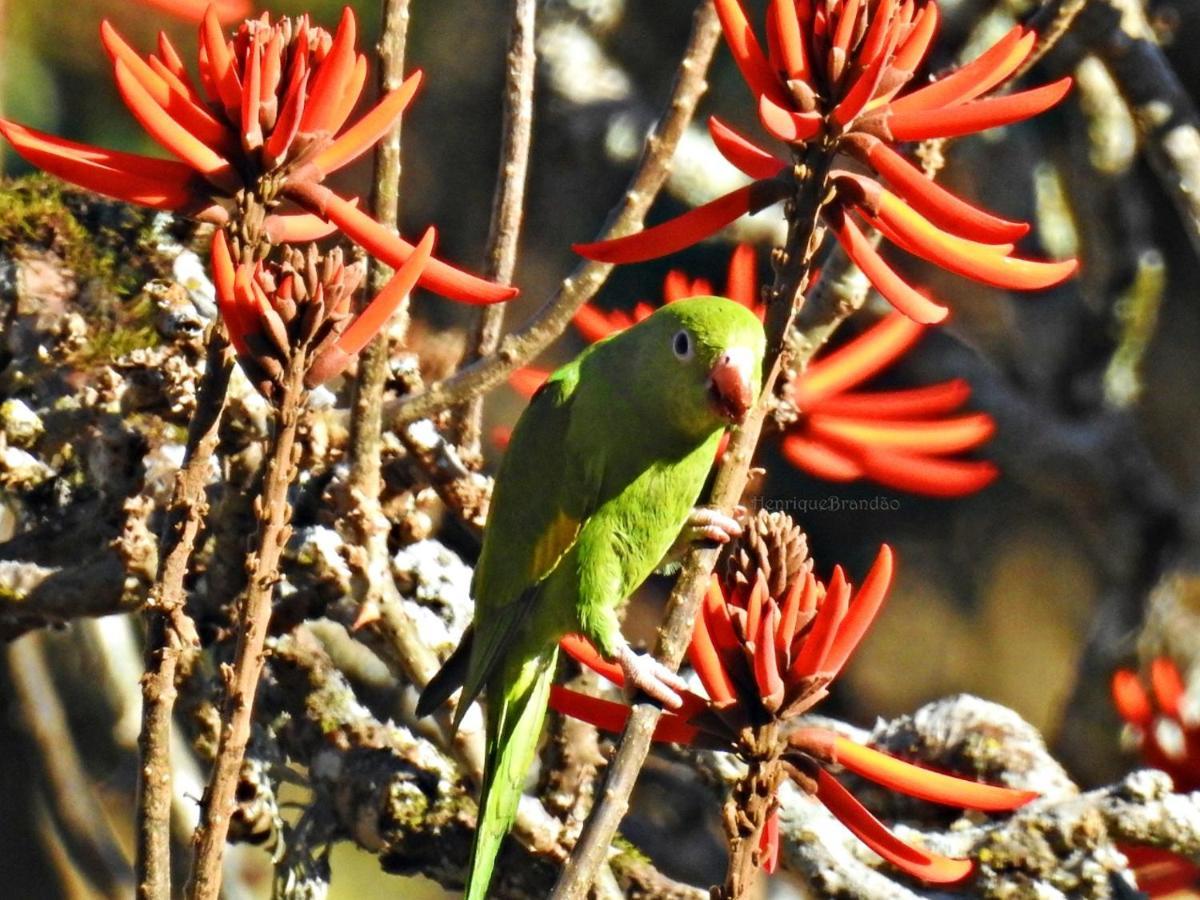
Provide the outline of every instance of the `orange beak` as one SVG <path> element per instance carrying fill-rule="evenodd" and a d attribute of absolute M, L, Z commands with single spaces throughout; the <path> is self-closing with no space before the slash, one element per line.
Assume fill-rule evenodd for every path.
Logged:
<path fill-rule="evenodd" d="M 712 368 L 709 379 L 709 389 L 715 406 L 722 416 L 734 423 L 740 423 L 743 419 L 754 401 L 752 382 L 753 358 L 752 352 L 744 348 L 734 348 L 726 351 Z"/>

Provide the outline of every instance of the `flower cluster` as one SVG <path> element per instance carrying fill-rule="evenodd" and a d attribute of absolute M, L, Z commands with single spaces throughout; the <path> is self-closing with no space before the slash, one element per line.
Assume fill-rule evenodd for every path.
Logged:
<path fill-rule="evenodd" d="M 283 262 L 259 261 L 234 265 L 234 255 L 223 231 L 218 231 L 212 243 L 212 268 L 218 304 L 241 365 L 264 396 L 271 398 L 283 389 L 288 365 L 298 353 L 304 363 L 304 383 L 309 389 L 342 372 L 384 324 L 417 281 L 432 252 L 434 236 L 430 228 L 408 261 L 396 272 L 374 300 L 352 322 L 350 314 L 351 299 L 364 274 L 361 266 L 345 266 L 339 248 L 322 255 L 314 244 L 305 253 L 290 247 L 283 252 Z"/>
<path fill-rule="evenodd" d="M 908 795 L 943 804 L 988 811 L 1013 810 L 1034 798 L 1032 793 L 979 783 L 937 772 L 862 745 L 828 729 L 799 725 L 783 730 L 780 725 L 807 712 L 822 699 L 882 607 L 892 581 L 893 553 L 885 545 L 857 592 L 838 566 L 826 584 L 815 578 L 808 561 L 783 575 L 757 568 L 751 577 L 714 576 L 691 638 L 688 657 L 704 690 L 684 692 L 682 708 L 662 715 L 654 739 L 735 753 L 751 763 L 778 762 L 781 771 L 812 795 L 877 854 L 910 875 L 930 883 L 950 884 L 962 881 L 973 872 L 973 862 L 924 851 L 899 839 L 871 814 L 829 771 L 836 766 Z M 624 705 L 554 686 L 550 705 L 559 711 L 616 733 L 624 726 L 629 710 Z M 604 661 L 586 640 L 571 635 L 561 643 L 567 653 L 614 684 L 624 685 L 620 667 Z M 777 810 L 773 796 L 758 833 L 760 859 L 769 867 L 777 852 Z M 752 527 L 778 532 L 778 520 L 768 523 L 761 514 Z"/>
<path fill-rule="evenodd" d="M 346 124 L 362 93 L 367 74 L 366 56 L 356 51 L 356 21 L 348 7 L 334 36 L 311 23 L 306 16 L 272 22 L 266 14 L 241 24 L 231 41 L 223 35 L 216 8 L 209 6 L 199 30 L 198 87 L 169 38 L 160 32 L 156 52 L 142 56 L 107 21 L 100 34 L 122 99 L 143 128 L 173 159 L 149 157 L 75 143 L 0 119 L 0 131 L 26 160 L 74 184 L 129 202 L 188 215 L 228 227 L 249 244 L 314 241 L 339 229 L 377 258 L 398 269 L 413 255 L 414 247 L 358 209 L 354 203 L 319 184 L 328 175 L 361 156 L 389 131 L 414 95 L 422 77 L 418 71 L 351 125 Z M 432 258 L 421 273 L 420 285 L 450 298 L 467 303 L 492 303 L 510 299 L 517 291 L 473 276 Z"/>
<path fill-rule="evenodd" d="M 805 147 L 819 146 L 828 160 L 848 159 L 856 170 L 834 166 L 827 174 L 833 197 L 821 207 L 822 220 L 884 298 L 916 322 L 935 323 L 947 316 L 947 308 L 916 291 L 886 262 L 863 232 L 862 223 L 872 226 L 897 248 L 978 282 L 1005 288 L 1036 291 L 1060 283 L 1075 272 L 1077 261 L 1044 262 L 1015 257 L 1013 244 L 1029 230 L 1026 224 L 1003 220 L 940 188 L 894 148 L 897 143 L 962 135 L 1024 120 L 1057 104 L 1070 89 L 1071 79 L 1004 96 L 984 97 L 1014 74 L 1033 49 L 1035 35 L 1018 26 L 978 58 L 949 75 L 900 96 L 924 60 L 938 26 L 939 10 L 934 0 L 842 0 L 830 4 L 800 0 L 771 0 L 767 10 L 765 53 L 738 0 L 716 0 L 726 41 L 756 102 L 759 121 L 769 135 L 787 144 L 793 158 L 786 161 L 713 117 L 708 125 L 717 149 L 753 182 L 668 222 L 625 237 L 575 247 L 585 257 L 611 263 L 630 263 L 669 254 L 707 237 L 745 213 L 753 213 L 795 195 L 798 183 L 813 174 L 802 162 Z"/>
<path fill-rule="evenodd" d="M 1165 656 L 1153 660 L 1149 667 L 1149 691 L 1136 671 L 1119 669 L 1113 676 L 1111 687 L 1115 708 L 1126 723 L 1126 733 L 1145 763 L 1170 775 L 1178 792 L 1200 791 L 1200 711 L 1194 702 L 1189 702 L 1185 683 L 1175 663 Z M 1183 856 L 1158 848 L 1124 844 L 1121 848 L 1135 873 L 1139 888 L 1153 897 L 1167 896 L 1188 888 L 1200 888 L 1200 866 Z"/>
<path fill-rule="evenodd" d="M 927 328 L 898 313 L 892 313 L 843 346 L 820 357 L 791 380 L 789 399 L 800 417 L 786 434 L 780 449 L 787 460 L 817 477 L 832 481 L 871 480 L 892 488 L 930 496 L 957 497 L 980 491 L 997 477 L 997 469 L 991 461 L 951 458 L 955 455 L 978 448 L 993 435 L 995 424 L 987 413 L 954 414 L 970 399 L 970 387 L 962 378 L 920 387 L 885 391 L 856 391 L 857 386 L 892 364 L 925 335 Z"/>
<path fill-rule="evenodd" d="M 992 436 L 995 424 L 986 413 L 954 415 L 970 398 L 970 388 L 962 378 L 917 388 L 870 392 L 854 390 L 905 355 L 926 333 L 928 328 L 894 312 L 839 349 L 821 356 L 791 380 L 788 398 L 797 419 L 788 426 L 780 448 L 785 459 L 815 477 L 840 483 L 866 479 L 903 491 L 942 497 L 963 496 L 985 488 L 998 476 L 996 466 L 989 461 L 952 458 L 958 454 L 976 449 Z M 641 301 L 631 311 L 603 310 L 585 303 L 574 317 L 575 327 L 588 342 L 598 341 L 641 321 L 656 308 Z M 766 312 L 760 297 L 753 247 L 738 245 L 729 261 L 725 295 L 762 315 Z M 663 282 L 663 302 L 712 293 L 712 286 L 704 279 L 692 279 L 679 270 L 672 270 Z M 524 396 L 531 397 L 549 373 L 527 366 L 514 372 L 509 383 Z M 507 431 L 497 432 L 498 443 L 506 443 Z"/>

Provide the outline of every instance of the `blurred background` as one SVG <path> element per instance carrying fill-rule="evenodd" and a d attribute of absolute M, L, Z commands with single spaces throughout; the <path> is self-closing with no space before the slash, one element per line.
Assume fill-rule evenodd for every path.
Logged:
<path fill-rule="evenodd" d="M 998 434 L 979 454 L 999 464 L 1001 479 L 975 496 L 951 500 L 921 498 L 865 482 L 841 486 L 810 478 L 789 464 L 770 440 L 763 447 L 762 502 L 791 510 L 807 531 L 819 574 L 840 563 L 860 579 L 884 540 L 899 553 L 898 583 L 886 609 L 822 712 L 864 725 L 964 690 L 1009 706 L 1036 725 L 1082 785 L 1105 783 L 1135 764 L 1120 748 L 1120 726 L 1106 699 L 1112 666 L 1160 650 L 1184 639 L 1167 625 L 1141 635 L 1146 605 L 1164 591 L 1187 597 L 1196 551 L 1200 429 L 1200 311 L 1196 249 L 1140 148 L 1129 112 L 1084 36 L 1066 38 L 1028 77 L 1033 84 L 1073 72 L 1080 86 L 1062 106 L 1030 123 L 953 143 L 942 179 L 957 192 L 1009 218 L 1035 222 L 1021 249 L 1029 256 L 1082 258 L 1081 277 L 1039 296 L 1013 296 L 913 264 L 907 270 L 953 308 L 952 321 L 870 385 L 909 387 L 962 376 L 974 387 L 970 407 L 994 417 Z M 528 211 L 516 278 L 523 295 L 508 308 L 508 327 L 515 327 L 543 303 L 576 263 L 569 242 L 593 238 L 623 190 L 645 130 L 666 96 L 695 8 L 690 0 L 546 0 L 539 9 L 540 61 Z M 442 256 L 470 268 L 481 265 L 496 167 L 507 4 L 457 0 L 413 0 L 406 68 L 424 68 L 427 80 L 404 119 L 403 232 L 412 235 L 437 222 Z M 79 0 L 69 5 L 6 0 L 0 10 L 3 115 L 58 135 L 130 151 L 157 153 L 120 102 L 96 34 L 106 17 L 138 48 L 149 48 L 163 27 L 188 59 L 195 49 L 194 27 L 127 0 Z M 135 773 L 129 732 L 137 723 L 98 696 L 108 678 L 136 678 L 140 658 L 132 641 L 126 672 L 105 671 L 70 630 L 38 637 L 48 644 L 65 716 L 105 814 L 125 842 Z M 7 687 L 0 699 L 0 883 L 23 887 L 9 896 L 86 896 L 44 840 L 44 801 L 29 773 L 29 728 Z M 715 196 L 736 178 L 698 130 L 709 113 L 755 134 L 753 108 L 727 52 L 721 48 L 694 134 L 685 140 L 675 175 L 649 218 L 653 223 Z M 722 286 L 735 240 L 756 245 L 760 278 L 769 281 L 767 255 L 782 223 L 769 211 L 717 239 L 660 262 L 617 268 L 596 304 L 609 309 L 659 301 L 665 273 L 674 267 Z M 1200 9 L 1194 0 L 1149 3 L 1144 11 L 1182 82 L 1200 99 Z M 945 26 L 934 71 L 1027 11 L 1026 3 L 943 2 Z M 468 308 L 419 296 L 413 341 L 429 341 L 428 368 L 437 375 L 453 365 L 472 318 Z M 715 818 L 707 833 L 689 839 L 663 868 L 698 882 L 723 870 Z M 335 853 L 334 898 L 387 888 L 373 858 Z M 678 772 L 665 765 L 644 780 L 642 818 L 657 822 Z M 256 4 L 275 15 L 306 12 L 328 28 L 336 25 L 340 2 Z M 488 399 L 489 427 L 511 424 L 525 401 L 504 387 Z M 666 582 L 649 585 L 631 628 L 647 628 L 665 591 Z M 370 165 L 364 161 L 338 178 L 343 194 L 366 196 Z M 376 38 L 380 13 L 376 3 L 354 2 L 367 48 Z M 551 367 L 584 346 L 575 332 L 565 335 L 538 364 Z M 834 341 L 862 330 L 882 309 L 871 303 Z M 265 852 L 246 855 L 249 881 L 265 878 Z M 29 171 L 6 147 L 5 174 Z"/>

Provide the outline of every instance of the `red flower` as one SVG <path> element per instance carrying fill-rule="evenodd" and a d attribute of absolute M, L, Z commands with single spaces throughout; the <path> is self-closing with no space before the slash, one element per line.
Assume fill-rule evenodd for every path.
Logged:
<path fill-rule="evenodd" d="M 1071 78 L 1008 96 L 980 98 L 1010 78 L 1032 50 L 1036 36 L 1018 26 L 977 59 L 945 77 L 897 98 L 924 60 L 939 22 L 936 2 L 849 0 L 833 6 L 801 0 L 771 0 L 766 17 L 767 53 L 763 51 L 738 0 L 716 0 L 727 43 L 754 98 L 762 127 L 796 154 L 810 141 L 820 141 L 833 156 L 844 154 L 888 183 L 838 168 L 829 173 L 836 195 L 823 209 L 824 222 L 879 292 L 900 311 L 922 324 L 941 321 L 949 310 L 917 292 L 880 256 L 863 234 L 860 221 L 877 228 L 889 242 L 909 253 L 983 283 L 1019 290 L 1037 290 L 1060 283 L 1076 271 L 1077 261 L 1043 262 L 1013 257 L 1013 243 L 1028 231 L 1028 225 L 1006 221 L 966 203 L 929 179 L 892 147 L 895 143 L 961 135 L 1021 121 L 1056 105 L 1070 88 Z M 793 165 L 714 118 L 709 131 L 719 151 L 754 182 L 666 223 L 623 238 L 575 246 L 587 258 L 612 263 L 635 262 L 671 253 L 707 237 L 742 215 L 759 211 L 795 193 Z"/>
<path fill-rule="evenodd" d="M 808 573 L 792 582 L 783 597 L 770 597 L 761 572 L 755 584 L 725 587 L 714 577 L 693 633 L 688 655 L 705 692 L 684 692 L 682 709 L 662 714 L 654 739 L 745 753 L 744 735 L 803 714 L 821 700 L 878 613 L 892 578 L 892 552 L 885 545 L 857 593 L 838 566 L 826 587 Z M 777 749 L 793 780 L 811 793 L 872 850 L 908 874 L 931 883 L 961 882 L 973 872 L 973 862 L 927 852 L 901 841 L 857 801 L 827 769 L 837 766 L 906 794 L 934 802 L 988 811 L 1012 810 L 1035 798 L 1033 793 L 978 783 L 921 767 L 851 741 L 825 728 L 793 727 Z M 629 712 L 626 706 L 553 686 L 551 707 L 608 731 L 621 731 Z M 605 662 L 588 642 L 575 635 L 562 640 L 563 650 L 617 685 L 624 683 L 619 666 Z M 777 824 L 771 825 L 772 814 L 764 829 L 767 860 L 777 853 Z"/>
<path fill-rule="evenodd" d="M 68 181 L 115 198 L 222 224 L 236 218 L 255 243 L 263 235 L 272 242 L 312 241 L 338 229 L 389 265 L 399 269 L 413 253 L 413 246 L 319 183 L 328 175 L 355 160 L 387 133 L 414 95 L 422 76 L 418 71 L 353 124 L 344 128 L 366 81 L 366 57 L 355 50 L 356 22 L 348 7 L 333 37 L 303 17 L 271 23 L 267 15 L 242 23 L 231 42 L 222 33 L 216 8 L 209 6 L 200 29 L 198 89 L 167 36 L 160 33 L 157 52 L 142 57 L 105 21 L 100 36 L 111 61 L 121 98 L 148 134 L 175 159 L 160 159 L 78 144 L 0 119 L 0 131 L 26 160 Z M 512 298 L 516 289 L 482 280 L 434 259 L 422 272 L 421 285 L 458 301 L 487 304 Z"/>
<path fill-rule="evenodd" d="M 282 387 L 281 380 L 289 359 L 297 352 L 306 353 L 306 386 L 311 388 L 340 373 L 384 325 L 402 299 L 414 286 L 431 255 L 435 236 L 430 228 L 408 261 L 398 269 L 378 295 L 355 319 L 351 319 L 351 298 L 362 277 L 361 267 L 344 267 L 339 249 L 322 258 L 312 244 L 307 255 L 290 248 L 282 263 L 260 261 L 235 265 L 226 235 L 220 229 L 214 236 L 211 261 L 218 305 L 241 364 L 265 396 Z"/>
<path fill-rule="evenodd" d="M 1200 790 L 1200 716 L 1195 708 L 1189 709 L 1185 701 L 1186 687 L 1178 669 L 1171 659 L 1160 657 L 1152 661 L 1149 672 L 1150 692 L 1146 690 L 1138 674 L 1130 670 L 1119 670 L 1114 674 L 1111 687 L 1115 706 L 1127 724 L 1130 735 L 1146 764 L 1168 773 L 1174 782 L 1176 790 L 1183 792 Z"/>
<path fill-rule="evenodd" d="M 1188 792 L 1200 789 L 1200 720 L 1195 709 L 1187 709 L 1185 683 L 1175 663 L 1161 656 L 1150 663 L 1148 692 L 1136 671 L 1119 669 L 1113 676 L 1111 687 L 1115 708 L 1127 724 L 1127 732 L 1146 763 L 1169 774 L 1177 791 Z M 1167 896 L 1190 887 L 1200 887 L 1200 866 L 1185 857 L 1160 848 L 1124 844 L 1119 848 L 1128 858 L 1140 889 L 1154 897 Z"/>
<path fill-rule="evenodd" d="M 817 477 L 833 481 L 851 481 L 866 478 L 896 489 L 942 497 L 962 496 L 985 488 L 998 475 L 995 465 L 989 461 L 957 459 L 952 456 L 978 447 L 994 434 L 994 421 L 985 413 L 953 415 L 970 397 L 970 388 L 961 378 L 924 387 L 886 391 L 862 392 L 852 390 L 900 358 L 924 335 L 926 328 L 895 312 L 832 353 L 825 354 L 791 381 L 791 400 L 800 416 L 796 424 L 789 428 L 781 447 L 784 458 Z"/>

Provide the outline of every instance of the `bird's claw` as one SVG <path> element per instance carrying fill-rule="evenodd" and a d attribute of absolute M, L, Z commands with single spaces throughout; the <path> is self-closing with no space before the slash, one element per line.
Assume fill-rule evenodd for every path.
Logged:
<path fill-rule="evenodd" d="M 618 654 L 617 658 L 625 679 L 626 692 L 634 694 L 640 691 L 667 708 L 674 710 L 682 707 L 682 699 L 678 693 L 687 689 L 686 682 L 677 674 L 648 654 L 639 654 L 626 645 Z"/>
<path fill-rule="evenodd" d="M 690 542 L 711 541 L 722 545 L 742 535 L 744 529 L 737 518 L 745 516 L 745 508 L 738 506 L 735 511 L 735 515 L 730 515 L 718 509 L 707 507 L 698 507 L 693 510 L 686 524 L 684 534 Z"/>

